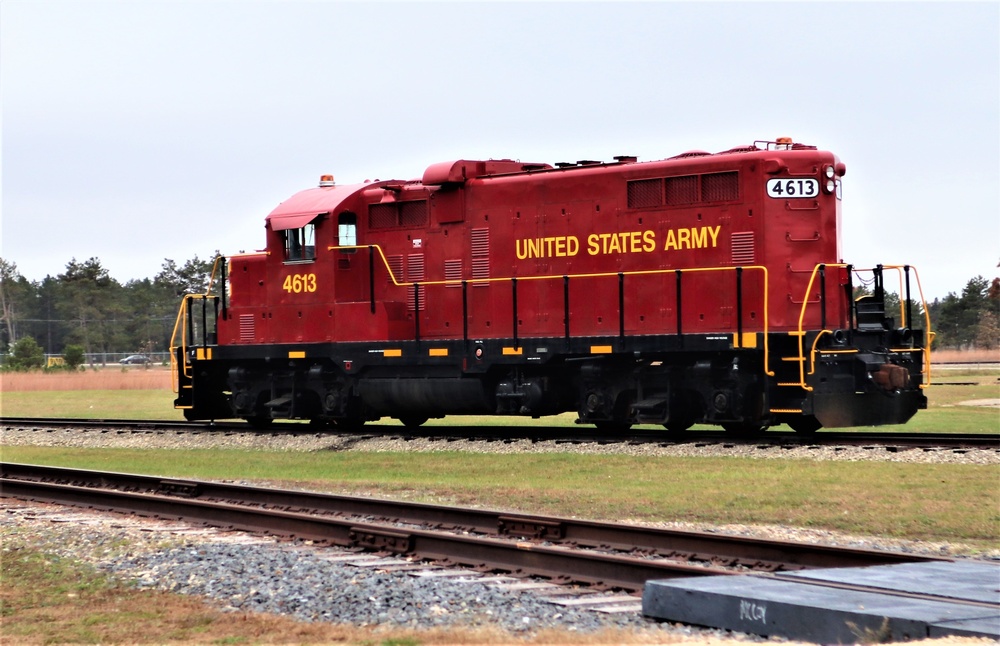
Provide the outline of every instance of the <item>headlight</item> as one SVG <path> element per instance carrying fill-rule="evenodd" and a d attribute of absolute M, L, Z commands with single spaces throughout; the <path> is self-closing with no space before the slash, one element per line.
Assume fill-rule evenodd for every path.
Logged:
<path fill-rule="evenodd" d="M 834 178 L 835 174 L 835 170 L 833 166 L 827 166 L 824 168 L 824 172 L 827 178 L 832 180 Z"/>
<path fill-rule="evenodd" d="M 826 191 L 829 193 L 833 193 L 835 189 L 835 182 L 833 179 L 829 179 L 826 183 Z"/>

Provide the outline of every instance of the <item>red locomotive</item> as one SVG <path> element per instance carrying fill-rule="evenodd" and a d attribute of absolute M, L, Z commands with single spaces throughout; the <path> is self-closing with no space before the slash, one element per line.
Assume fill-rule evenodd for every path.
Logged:
<path fill-rule="evenodd" d="M 177 405 L 189 419 L 243 418 L 259 426 L 276 419 L 305 419 L 336 426 L 355 426 L 385 416 L 417 426 L 429 418 L 461 414 L 547 415 L 575 411 L 581 422 L 611 429 L 647 422 L 680 431 L 700 422 L 746 433 L 783 423 L 802 433 L 830 427 L 903 423 L 927 404 L 923 390 L 929 382 L 929 320 L 922 331 L 911 329 L 911 266 L 880 266 L 863 271 L 842 262 L 840 251 L 841 182 L 846 168 L 834 154 L 784 139 L 713 153 L 694 151 L 660 161 L 639 163 L 632 157 L 551 165 L 504 160 L 446 162 L 428 166 L 421 179 L 337 186 L 330 175 L 280 204 L 266 219 L 266 251 L 232 256 L 221 264 L 220 290 L 185 298 L 175 334 Z M 884 280 L 898 278 L 903 308 L 886 312 Z M 875 292 L 856 300 L 853 283 L 859 275 Z"/>

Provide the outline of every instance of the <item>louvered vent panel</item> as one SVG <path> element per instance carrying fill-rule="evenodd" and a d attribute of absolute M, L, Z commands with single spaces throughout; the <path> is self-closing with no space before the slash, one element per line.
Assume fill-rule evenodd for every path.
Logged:
<path fill-rule="evenodd" d="M 697 202 L 699 198 L 698 193 L 698 176 L 692 174 L 691 176 L 671 177 L 665 179 L 665 196 L 667 205 L 676 205 L 691 204 Z"/>
<path fill-rule="evenodd" d="M 254 342 L 256 338 L 255 327 L 256 317 L 252 314 L 241 314 L 239 317 L 239 338 L 241 342 Z"/>
<path fill-rule="evenodd" d="M 398 211 L 396 203 L 387 203 L 385 204 L 373 204 L 369 205 L 369 228 L 383 228 L 394 227 L 398 225 Z"/>
<path fill-rule="evenodd" d="M 403 274 L 403 255 L 391 255 L 386 258 L 391 274 L 387 276 L 387 282 L 392 283 L 394 277 L 396 282 L 405 282 Z"/>
<path fill-rule="evenodd" d="M 408 282 L 423 281 L 425 276 L 424 271 L 424 257 L 422 253 L 420 254 L 410 254 L 407 258 L 407 275 L 406 277 Z"/>
<path fill-rule="evenodd" d="M 400 225 L 404 227 L 415 227 L 426 226 L 428 220 L 427 203 L 426 199 L 419 201 L 404 202 L 399 205 L 399 215 Z"/>
<path fill-rule="evenodd" d="M 737 200 L 739 195 L 738 172 L 729 172 L 706 174 L 701 176 L 702 201 L 708 202 L 721 201 L 730 201 Z"/>
<path fill-rule="evenodd" d="M 410 254 L 407 258 L 407 267 L 406 282 L 421 282 L 425 279 L 424 266 L 424 258 L 423 254 Z M 410 285 L 407 289 L 408 301 L 408 309 L 413 312 L 414 306 L 414 294 L 415 286 Z M 419 286 L 419 307 L 420 311 L 426 310 L 425 295 L 425 286 Z"/>
<path fill-rule="evenodd" d="M 471 234 L 472 253 L 473 257 L 489 255 L 489 229 L 485 228 L 480 228 L 476 229 L 472 229 Z"/>
<path fill-rule="evenodd" d="M 649 179 L 647 180 L 639 180 L 627 182 L 627 200 L 628 208 L 640 208 L 658 206 L 663 204 L 663 179 Z"/>
<path fill-rule="evenodd" d="M 444 265 L 445 281 L 458 281 L 462 280 L 463 276 L 462 272 L 463 268 L 463 261 L 460 259 L 454 259 L 450 260 L 445 260 Z M 462 287 L 459 282 L 449 283 L 446 287 Z"/>
<path fill-rule="evenodd" d="M 490 278 L 490 252 L 489 229 L 485 228 L 480 228 L 471 230 L 472 262 L 472 276 L 473 280 L 478 280 Z M 474 286 L 486 286 L 490 283 L 484 282 L 476 282 Z"/>
<path fill-rule="evenodd" d="M 732 234 L 732 263 L 739 266 L 746 265 L 751 265 L 755 263 L 755 253 L 754 232 L 737 232 Z"/>

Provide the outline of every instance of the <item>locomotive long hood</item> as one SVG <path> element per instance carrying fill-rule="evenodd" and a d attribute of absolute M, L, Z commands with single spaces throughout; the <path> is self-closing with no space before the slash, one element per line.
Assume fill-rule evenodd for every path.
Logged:
<path fill-rule="evenodd" d="M 360 191 L 378 185 L 374 183 L 369 183 L 307 189 L 296 194 L 276 207 L 266 218 L 266 225 L 275 231 L 301 228 L 320 215 L 337 211 L 339 206 L 345 201 Z"/>

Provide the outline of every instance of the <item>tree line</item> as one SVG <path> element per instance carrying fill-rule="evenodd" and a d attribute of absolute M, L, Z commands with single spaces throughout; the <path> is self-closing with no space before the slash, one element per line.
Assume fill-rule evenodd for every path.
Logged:
<path fill-rule="evenodd" d="M 151 279 L 133 280 L 121 285 L 94 256 L 85 261 L 70 260 L 61 274 L 30 282 L 20 274 L 15 263 L 0 258 L 0 353 L 6 354 L 8 367 L 23 367 L 24 355 L 30 354 L 29 366 L 41 362 L 44 355 L 64 356 L 70 365 L 82 360 L 81 355 L 124 354 L 148 354 L 168 351 L 180 299 L 184 294 L 205 292 L 217 253 L 210 259 L 192 258 L 181 264 L 166 258 L 159 272 Z M 1000 344 L 1000 278 L 989 280 L 979 276 L 969 280 L 962 291 L 928 303 L 927 310 L 935 334 L 934 349 L 994 349 Z M 914 327 L 923 328 L 924 311 L 920 304 L 911 303 Z M 899 295 L 887 292 L 887 311 L 898 310 Z M 19 353 L 14 350 L 19 343 L 26 349 Z"/>
<path fill-rule="evenodd" d="M 0 258 L 0 352 L 7 354 L 7 368 L 35 367 L 47 355 L 63 356 L 71 366 L 83 360 L 81 355 L 132 354 L 149 354 L 168 350 L 180 300 L 184 294 L 205 292 L 215 259 L 202 259 L 197 256 L 181 264 L 167 258 L 153 279 L 132 280 L 122 284 L 113 278 L 97 257 L 84 261 L 70 260 L 63 272 L 55 276 L 48 275 L 40 281 L 29 281 L 19 272 L 15 263 Z"/>

